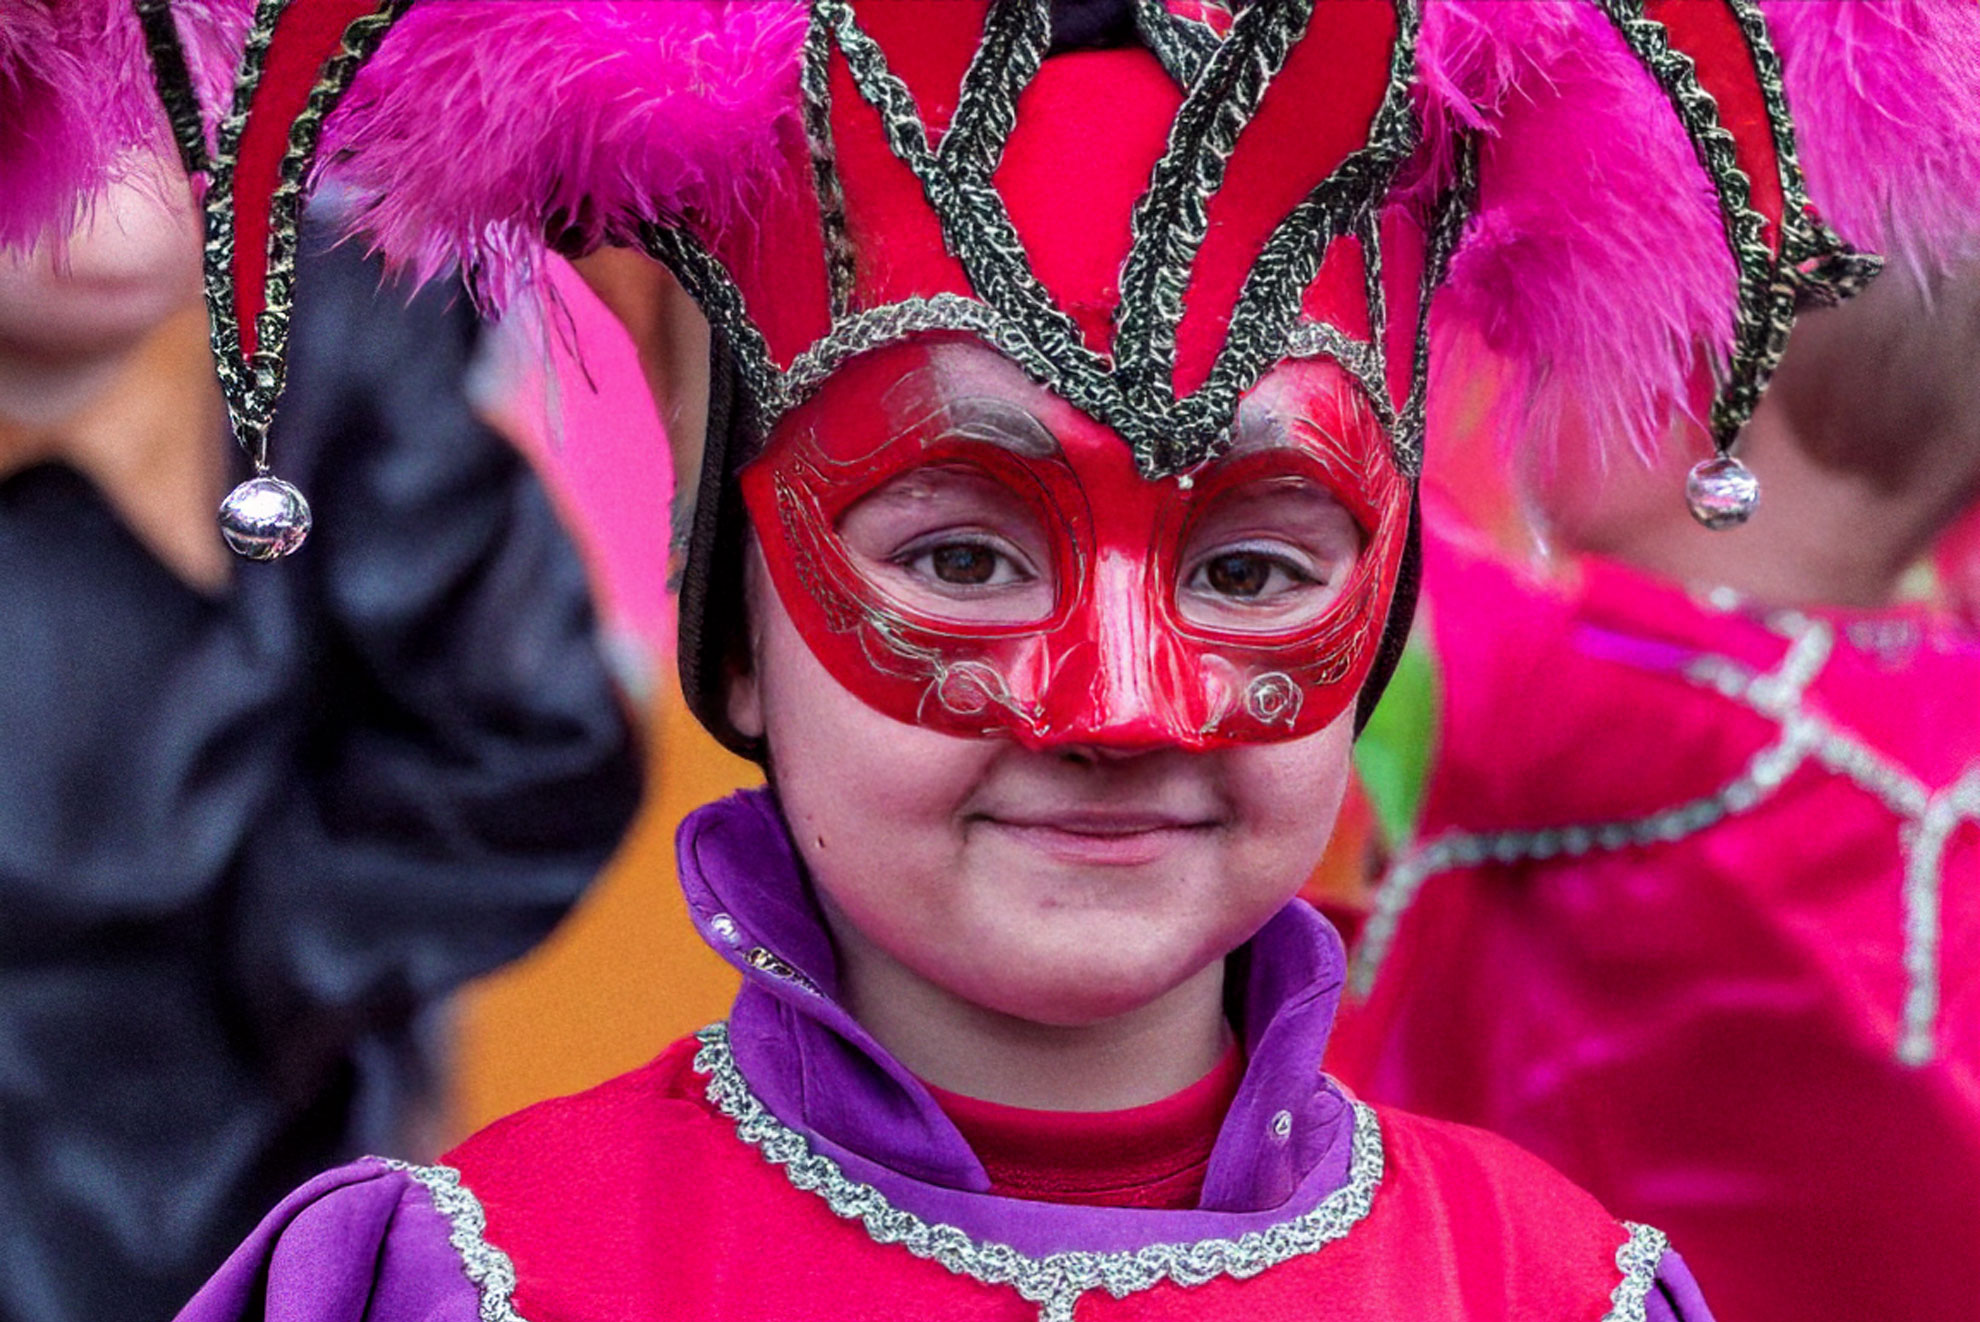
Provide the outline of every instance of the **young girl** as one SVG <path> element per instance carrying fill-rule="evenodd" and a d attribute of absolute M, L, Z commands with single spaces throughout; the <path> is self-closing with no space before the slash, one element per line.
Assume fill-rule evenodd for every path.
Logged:
<path fill-rule="evenodd" d="M 167 24 L 148 28 L 166 101 L 211 189 L 216 337 L 246 440 L 272 406 L 285 316 L 285 210 L 319 143 L 375 235 L 409 261 L 456 256 L 491 295 L 526 283 L 541 243 L 633 242 L 670 266 L 708 311 L 718 342 L 709 440 L 682 598 L 683 685 L 714 732 L 765 761 L 772 788 L 704 808 L 681 828 L 682 874 L 696 922 L 746 979 L 730 1017 L 621 1080 L 498 1123 L 433 1168 L 372 1160 L 323 1176 L 277 1209 L 184 1315 L 409 1318 L 833 1317 L 1703 1318 L 1705 1305 L 1657 1231 L 1622 1223 L 1501 1140 L 1361 1104 L 1318 1071 L 1343 973 L 1334 933 L 1293 897 L 1326 843 L 1357 721 L 1380 688 L 1410 620 L 1429 298 L 1451 271 L 1449 323 L 1635 422 L 1680 396 L 1694 342 L 1725 355 L 1719 439 L 1727 445 L 1766 374 L 1795 293 L 1833 297 L 1866 272 L 1805 207 L 1763 24 L 1745 3 L 1527 5 L 1256 2 L 1242 10 L 1024 1 L 721 6 L 295 0 L 258 9 L 234 118 L 210 151 Z M 301 496 L 269 476 L 227 508 L 229 529 L 287 546 Z"/>

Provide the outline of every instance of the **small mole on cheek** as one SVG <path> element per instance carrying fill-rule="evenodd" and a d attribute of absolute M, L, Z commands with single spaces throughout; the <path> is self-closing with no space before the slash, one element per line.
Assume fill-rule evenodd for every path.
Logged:
<path fill-rule="evenodd" d="M 821 835 L 814 835 L 816 847 L 822 850 L 826 847 L 826 839 Z"/>

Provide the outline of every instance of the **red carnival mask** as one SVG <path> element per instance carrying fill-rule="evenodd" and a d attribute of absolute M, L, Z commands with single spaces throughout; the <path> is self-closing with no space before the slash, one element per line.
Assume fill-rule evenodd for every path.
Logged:
<path fill-rule="evenodd" d="M 774 585 L 800 633 L 837 682 L 886 715 L 965 736 L 1008 732 L 1030 747 L 1076 742 L 1113 748 L 1186 747 L 1287 739 L 1318 731 L 1349 707 L 1368 672 L 1384 624 L 1404 541 L 1409 486 L 1389 460 L 1389 439 L 1342 372 L 1321 360 L 1283 364 L 1246 397 L 1227 453 L 1179 480 L 1147 481 L 1118 437 L 980 345 L 953 341 L 892 346 L 851 363 L 779 426 L 766 452 L 742 473 L 742 488 Z"/>

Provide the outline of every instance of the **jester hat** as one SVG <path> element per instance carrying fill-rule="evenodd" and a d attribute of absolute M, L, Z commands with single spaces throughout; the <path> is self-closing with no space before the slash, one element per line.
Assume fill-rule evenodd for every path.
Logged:
<path fill-rule="evenodd" d="M 1158 726 L 1191 746 L 1304 734 L 1377 689 L 1410 615 L 1414 503 L 1430 379 L 1480 344 L 1506 363 L 1508 425 L 1539 436 L 1569 407 L 1626 443 L 1654 436 L 1711 369 L 1710 428 L 1723 462 L 1780 354 L 1796 305 L 1843 297 L 1877 269 L 1823 222 L 1806 190 L 1789 105 L 1819 101 L 1818 193 L 1865 244 L 1963 236 L 1980 169 L 1975 13 L 1942 0 L 1257 0 L 1235 9 L 1147 0 L 829 0 L 738 3 L 260 0 L 250 18 L 231 107 L 218 120 L 188 71 L 187 12 L 163 0 L 136 0 L 179 149 L 206 187 L 209 304 L 230 414 L 258 469 L 282 374 L 299 212 L 310 188 L 334 179 L 371 240 L 424 275 L 456 263 L 480 297 L 498 305 L 540 285 L 546 251 L 631 243 L 666 264 L 704 307 L 716 335 L 715 398 L 683 596 L 682 681 L 699 716 L 733 747 L 720 675 L 737 635 L 745 506 L 783 598 L 823 661 L 894 715 L 1043 742 L 1070 730 L 1060 688 L 1104 706 L 1109 662 L 1070 624 L 1097 558 L 1079 528 L 1191 505 L 1240 444 L 1244 401 L 1286 364 L 1315 364 L 1343 399 L 1312 458 L 1364 528 L 1366 549 L 1332 613 L 1294 636 L 1232 641 L 1155 618 L 1152 686 L 1168 700 Z M 956 630 L 867 591 L 831 541 L 844 453 L 803 415 L 825 383 L 894 347 L 956 337 L 981 341 L 1111 439 L 1133 483 L 1073 481 L 1072 558 L 1054 611 L 1009 630 Z M 285 506 L 247 543 L 282 550 L 295 520 Z M 291 499 L 266 480 L 255 499 Z"/>

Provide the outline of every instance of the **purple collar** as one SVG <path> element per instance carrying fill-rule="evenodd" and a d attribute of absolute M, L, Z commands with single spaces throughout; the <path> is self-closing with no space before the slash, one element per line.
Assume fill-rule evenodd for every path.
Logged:
<path fill-rule="evenodd" d="M 835 956 L 773 797 L 761 790 L 736 794 L 691 813 L 679 831 L 680 876 L 693 920 L 709 945 L 742 971 L 744 982 L 730 1015 L 729 1037 L 736 1064 L 760 1103 L 855 1179 L 877 1187 L 897 1207 L 1036 1256 L 1064 1251 L 1119 1252 L 1155 1243 L 1233 1237 L 1306 1213 L 1347 1180 L 1354 1117 L 1345 1097 L 1319 1070 L 1343 980 L 1342 945 L 1329 925 L 1299 900 L 1276 914 L 1232 962 L 1247 1070 L 1214 1147 L 1199 1208 L 1179 1212 L 1063 1206 L 995 1197 L 980 1162 L 922 1084 L 865 1032 L 834 999 Z"/>

